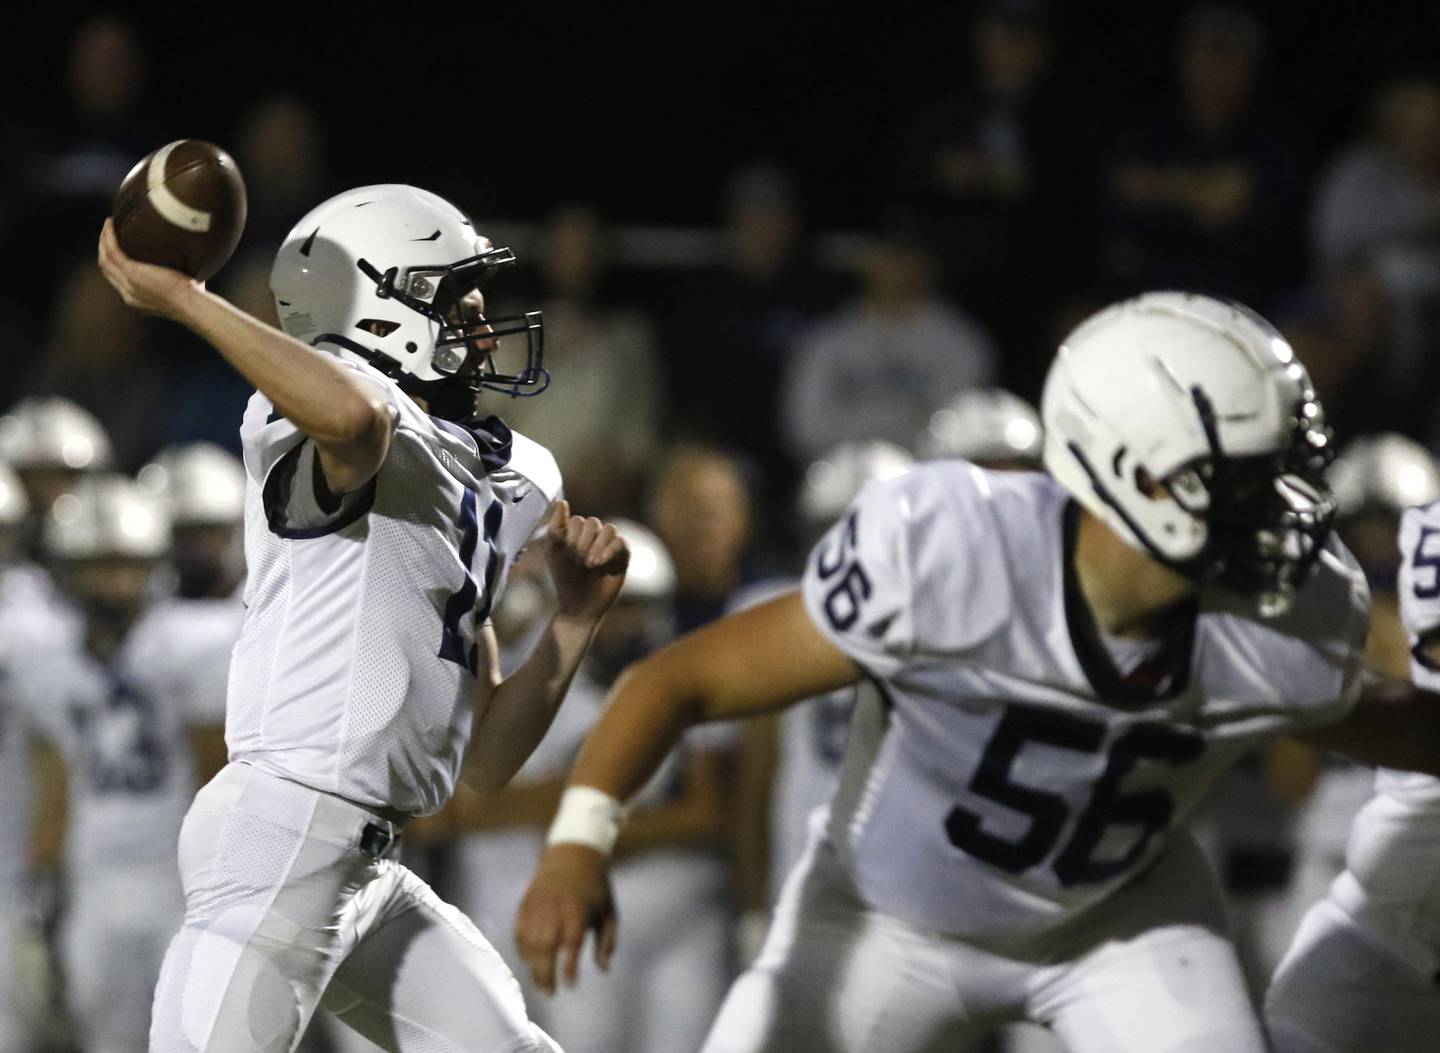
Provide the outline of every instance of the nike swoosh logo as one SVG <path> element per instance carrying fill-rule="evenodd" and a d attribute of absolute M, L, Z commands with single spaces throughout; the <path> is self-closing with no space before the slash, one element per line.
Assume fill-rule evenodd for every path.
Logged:
<path fill-rule="evenodd" d="M 527 497 L 530 491 L 525 491 L 511 498 L 511 503 L 519 503 Z"/>

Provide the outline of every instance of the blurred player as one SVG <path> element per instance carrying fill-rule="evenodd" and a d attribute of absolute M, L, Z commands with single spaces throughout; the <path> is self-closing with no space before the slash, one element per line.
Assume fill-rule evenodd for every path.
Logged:
<path fill-rule="evenodd" d="M 19 474 L 28 496 L 30 516 L 24 539 L 28 552 L 35 557 L 40 553 L 44 519 L 57 497 L 72 488 L 86 473 L 108 470 L 112 462 L 111 443 L 97 419 L 75 403 L 59 397 L 31 397 L 18 403 L 0 419 L 0 460 L 6 461 Z"/>
<path fill-rule="evenodd" d="M 36 1010 L 34 992 L 27 987 L 25 947 L 34 937 L 28 919 L 30 867 L 29 837 L 31 793 L 31 772 L 23 714 L 9 686 L 14 661 L 30 646 L 46 644 L 44 630 L 32 631 L 36 613 L 31 597 L 30 573 L 19 560 L 20 536 L 28 514 L 28 501 L 18 476 L 0 460 L 0 1053 L 28 1053 L 38 1044 L 34 1033 Z"/>
<path fill-rule="evenodd" d="M 648 658 L 623 677 L 582 751 L 516 925 L 521 948 L 543 988 L 572 977 L 586 930 L 595 930 L 601 960 L 612 954 L 616 931 L 605 873 L 621 807 L 690 724 L 768 711 L 873 676 L 887 704 L 857 710 L 830 821 L 785 887 L 764 952 L 730 993 L 705 1050 L 940 1051 L 1007 1020 L 1027 1018 L 1050 1025 L 1072 1053 L 1260 1052 L 1266 1044 L 1228 937 L 1214 879 L 1180 824 L 1204 791 L 1242 752 L 1275 733 L 1304 730 L 1370 758 L 1440 771 L 1429 696 L 1363 685 L 1360 673 L 1369 599 L 1358 566 L 1329 532 L 1332 505 L 1321 476 L 1329 441 L 1303 369 L 1275 330 L 1247 309 L 1205 297 L 1163 292 L 1114 305 L 1083 324 L 1066 340 L 1045 384 L 1046 463 L 1052 474 L 987 472 L 959 462 L 937 462 L 867 488 L 813 554 L 801 590 L 713 625 Z"/>
<path fill-rule="evenodd" d="M 1384 433 L 1358 439 L 1345 448 L 1328 473 L 1337 504 L 1336 532 L 1359 561 L 1372 591 L 1372 614 L 1365 659 L 1369 667 L 1392 676 L 1409 677 L 1411 661 L 1407 632 L 1401 621 L 1397 584 L 1401 559 L 1397 543 L 1403 510 L 1440 499 L 1440 471 L 1427 450 L 1399 434 Z M 1283 911 L 1275 948 L 1264 961 L 1269 978 L 1294 937 L 1303 911 L 1320 900 L 1345 867 L 1347 838 L 1355 816 L 1374 794 L 1375 774 L 1369 767 L 1335 758 L 1323 758 L 1292 743 L 1280 743 L 1268 758 L 1272 784 L 1306 794 L 1295 824 L 1296 857 Z"/>
<path fill-rule="evenodd" d="M 382 1049 L 542 1051 L 555 1046 L 529 1019 L 513 976 L 473 924 L 392 857 L 404 822 L 442 807 L 460 776 L 483 793 L 504 787 L 541 739 L 599 620 L 624 578 L 625 549 L 609 526 L 568 514 L 553 457 L 496 418 L 479 419 L 479 397 L 486 388 L 516 395 L 544 390 L 538 314 L 486 318 L 481 283 L 514 255 L 493 247 L 451 203 L 412 186 L 386 185 L 355 189 L 324 202 L 299 221 L 278 252 L 270 280 L 283 333 L 245 314 L 181 274 L 124 257 L 108 222 L 101 235 L 100 267 L 129 305 L 176 320 L 204 338 L 256 388 L 240 427 L 246 467 L 246 620 L 231 666 L 226 730 L 231 762 L 197 795 L 181 834 L 180 867 L 188 909 L 157 989 L 151 1043 L 154 1053 L 293 1049 L 320 1003 Z M 513 560 L 546 519 L 558 608 L 527 661 L 502 682 L 489 617 Z M 495 368 L 497 341 L 505 335 L 527 338 L 525 365 L 509 376 Z"/>
<path fill-rule="evenodd" d="M 514 943 L 511 921 L 543 846 L 545 829 L 563 792 L 564 778 L 595 715 L 578 697 L 575 683 L 542 740 L 512 780 L 501 791 L 483 796 L 461 783 L 442 812 L 417 823 L 415 843 L 451 840 L 446 881 L 454 904 L 484 931 L 522 986 L 532 1020 L 549 1032 L 548 1003 L 538 998 Z M 531 548 L 515 564 L 502 599 L 493 616 L 501 671 L 507 674 L 522 665 L 543 630 L 553 597 L 541 549 Z"/>
<path fill-rule="evenodd" d="M 64 831 L 64 904 L 60 941 L 69 1008 L 85 1053 L 145 1053 L 152 997 L 167 943 L 180 924 L 184 905 L 173 856 L 181 822 L 195 788 L 187 725 L 216 727 L 223 721 L 226 672 L 239 621 L 198 618 L 181 603 L 152 601 L 151 576 L 168 551 L 169 535 L 165 509 L 123 476 L 98 474 L 57 499 L 48 517 L 44 542 L 74 616 L 63 635 L 10 663 L 7 688 L 31 724 L 60 752 L 68 790 L 58 815 L 43 813 L 37 819 L 48 831 Z"/>
<path fill-rule="evenodd" d="M 1042 466 L 1044 435 L 1041 419 L 1034 407 L 1013 393 L 1000 388 L 980 388 L 963 392 L 945 406 L 935 412 L 925 430 L 917 437 L 915 449 L 922 460 L 963 459 L 985 468 L 1000 470 L 1039 470 Z"/>
<path fill-rule="evenodd" d="M 630 821 L 617 846 L 614 879 L 616 904 L 627 920 L 627 943 L 604 976 L 590 976 L 583 985 L 560 993 L 549 1006 L 556 1037 L 569 1053 L 663 1053 L 698 1049 L 722 1001 L 730 978 L 730 869 L 727 855 L 735 733 L 730 725 L 714 725 L 685 734 L 630 805 Z M 632 552 L 624 588 L 597 635 L 568 703 L 595 720 L 607 691 L 624 668 L 671 640 L 675 632 L 675 565 L 657 535 L 637 523 L 617 519 L 615 525 Z M 579 746 L 579 738 L 570 745 L 572 756 Z"/>
<path fill-rule="evenodd" d="M 201 442 L 167 448 L 136 474 L 141 487 L 165 500 L 172 527 L 171 563 L 176 573 L 176 594 L 183 599 L 200 601 L 217 600 L 239 604 L 244 568 L 242 525 L 244 517 L 245 469 L 239 460 L 215 444 Z"/>
<path fill-rule="evenodd" d="M 1306 914 L 1265 998 L 1267 1022 L 1277 1053 L 1417 1053 L 1434 1050 L 1440 1030 L 1440 779 L 1383 769 L 1374 778 L 1375 793 L 1350 825 L 1344 870 Z M 1412 652 L 1411 674 L 1418 685 L 1440 691 L 1440 507 L 1433 503 L 1405 511 L 1399 535 L 1400 565 L 1394 588 Z M 1394 516 L 1387 508 L 1434 486 L 1434 467 L 1390 436 L 1357 451 L 1356 466 L 1366 471 L 1367 490 L 1384 501 L 1376 513 Z"/>
<path fill-rule="evenodd" d="M 742 756 L 738 787 L 736 847 L 742 911 L 741 952 L 747 963 L 758 951 L 783 880 L 803 853 L 812 813 L 827 802 L 834 791 L 857 694 L 875 688 L 863 682 L 805 702 L 777 715 L 769 715 L 744 722 L 740 727 Z M 913 467 L 914 460 L 904 449 L 882 440 L 842 444 L 812 463 L 806 470 L 797 503 L 807 551 L 831 527 L 866 482 L 896 477 Z M 744 590 L 732 604 L 733 611 L 750 607 L 796 586 L 797 580 L 787 578 L 763 582 Z"/>

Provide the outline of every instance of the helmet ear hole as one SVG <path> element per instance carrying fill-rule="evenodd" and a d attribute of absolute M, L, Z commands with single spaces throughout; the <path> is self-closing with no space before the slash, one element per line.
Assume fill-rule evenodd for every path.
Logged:
<path fill-rule="evenodd" d="M 356 328 L 378 337 L 384 337 L 389 335 L 400 328 L 400 323 L 388 320 L 366 318 L 359 320 L 356 324 Z"/>
<path fill-rule="evenodd" d="M 1153 500 L 1166 496 L 1164 489 L 1154 477 L 1142 466 L 1137 465 L 1134 470 L 1133 477 L 1134 486 L 1138 492 L 1148 499 Z"/>

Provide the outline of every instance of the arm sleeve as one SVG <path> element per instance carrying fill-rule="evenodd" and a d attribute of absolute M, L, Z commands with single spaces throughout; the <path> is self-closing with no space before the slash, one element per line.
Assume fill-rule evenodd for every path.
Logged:
<path fill-rule="evenodd" d="M 278 411 L 264 394 L 257 391 L 251 398 L 241 425 L 242 453 L 251 482 L 260 487 L 268 525 L 277 536 L 292 539 L 319 537 L 339 531 L 365 515 L 373 503 L 376 483 L 373 477 L 365 487 L 346 495 L 330 494 L 318 461 L 315 444 Z M 345 364 L 381 387 L 399 416 L 398 394 L 390 387 L 379 383 L 349 362 Z"/>

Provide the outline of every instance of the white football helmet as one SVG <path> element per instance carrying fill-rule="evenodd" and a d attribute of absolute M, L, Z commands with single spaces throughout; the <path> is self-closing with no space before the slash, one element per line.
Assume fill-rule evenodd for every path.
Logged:
<path fill-rule="evenodd" d="M 86 477 L 74 489 L 58 497 L 45 521 L 44 546 L 52 558 L 65 561 L 110 558 L 159 560 L 168 553 L 170 542 L 170 526 L 164 504 L 126 476 L 106 473 Z"/>
<path fill-rule="evenodd" d="M 1027 401 L 1004 389 L 984 388 L 965 391 L 932 415 L 929 425 L 918 438 L 916 447 L 920 457 L 926 460 L 960 458 L 981 464 L 1011 462 L 1040 466 L 1043 453 L 1043 426 L 1038 412 Z"/>
<path fill-rule="evenodd" d="M 283 330 L 309 344 L 327 344 L 360 357 L 396 381 L 408 392 L 426 399 L 434 414 L 459 420 L 475 416 L 478 392 L 484 387 L 513 395 L 536 394 L 549 382 L 543 366 L 540 312 L 501 317 L 457 316 L 457 304 L 498 268 L 515 262 L 512 250 L 493 247 L 459 208 L 433 193 L 407 185 L 383 184 L 349 190 L 320 204 L 298 222 L 282 244 L 271 272 L 271 288 Z M 525 370 L 512 376 L 496 372 L 493 362 L 494 340 L 523 333 L 529 342 Z"/>
<path fill-rule="evenodd" d="M 32 397 L 21 401 L 0 419 L 0 457 L 17 470 L 39 469 L 106 470 L 112 465 L 111 443 L 97 419 L 75 403 L 59 397 Z"/>
<path fill-rule="evenodd" d="M 1345 448 L 1330 467 L 1327 477 L 1335 498 L 1338 517 L 1345 518 L 1374 510 L 1397 515 L 1407 508 L 1440 500 L 1440 471 L 1435 460 L 1423 446 L 1398 433 L 1379 433 L 1358 438 Z"/>
<path fill-rule="evenodd" d="M 6 462 L 0 459 L 0 527 L 16 527 L 22 524 L 29 513 L 29 500 L 18 476 Z"/>
<path fill-rule="evenodd" d="M 171 523 L 174 527 L 235 524 L 243 520 L 246 479 L 246 472 L 240 460 L 219 446 L 204 441 L 164 449 L 137 473 L 137 481 L 146 492 L 166 502 Z"/>
<path fill-rule="evenodd" d="M 812 529 L 827 527 L 841 515 L 867 482 L 897 477 L 914 467 L 914 458 L 903 448 L 882 440 L 844 442 L 832 448 L 807 467 L 799 495 L 799 511 L 806 526 Z"/>
<path fill-rule="evenodd" d="M 632 601 L 668 601 L 673 597 L 676 585 L 676 573 L 673 561 L 665 545 L 657 535 L 647 527 L 628 519 L 613 519 L 612 524 L 629 549 L 630 561 L 618 599 Z"/>
<path fill-rule="evenodd" d="M 1135 547 L 1192 578 L 1256 597 L 1262 616 L 1277 616 L 1288 609 L 1329 536 L 1336 506 L 1322 475 L 1332 456 L 1330 436 L 1307 374 L 1286 342 L 1269 323 L 1244 306 L 1199 295 L 1163 291 L 1118 303 L 1089 318 L 1065 339 L 1046 379 L 1042 408 L 1045 431 L 1045 466 L 1083 506 Z"/>

